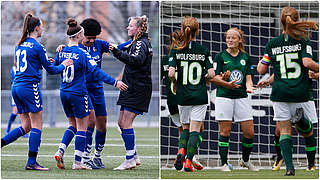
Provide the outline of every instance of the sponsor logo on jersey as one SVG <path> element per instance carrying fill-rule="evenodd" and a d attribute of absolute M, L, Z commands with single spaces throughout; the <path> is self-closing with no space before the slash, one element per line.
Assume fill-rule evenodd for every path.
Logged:
<path fill-rule="evenodd" d="M 245 66 L 246 65 L 246 61 L 243 59 L 241 59 L 240 62 L 241 65 Z"/>
<path fill-rule="evenodd" d="M 59 53 L 59 58 L 72 59 L 79 59 L 79 54 L 75 53 L 70 53 L 63 52 Z"/>
<path fill-rule="evenodd" d="M 176 54 L 176 58 L 180 60 L 192 60 L 201 61 L 205 61 L 205 55 L 201 54 L 189 54 L 179 53 L 181 54 Z"/>
<path fill-rule="evenodd" d="M 230 77 L 230 81 L 232 81 L 236 80 L 236 84 L 241 84 L 243 80 L 243 75 L 241 71 L 237 70 L 233 70 L 231 73 Z"/>
<path fill-rule="evenodd" d="M 302 49 L 301 44 L 297 44 L 289 46 L 284 46 L 272 48 L 272 54 L 275 55 L 286 53 L 292 52 L 296 52 L 301 50 Z"/>
<path fill-rule="evenodd" d="M 169 61 L 172 61 L 173 59 L 173 57 L 171 57 L 170 56 Z"/>

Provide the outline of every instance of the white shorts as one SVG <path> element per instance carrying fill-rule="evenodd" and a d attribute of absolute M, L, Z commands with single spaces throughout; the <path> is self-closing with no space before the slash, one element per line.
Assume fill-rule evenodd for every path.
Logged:
<path fill-rule="evenodd" d="M 178 105 L 180 117 L 180 120 L 182 124 L 190 124 L 190 120 L 199 121 L 201 121 L 202 122 L 205 118 L 207 107 L 209 105 L 205 104 L 203 105 L 198 105 L 188 106 L 184 106 Z"/>
<path fill-rule="evenodd" d="M 314 101 L 309 101 L 307 102 L 299 103 L 279 102 L 273 102 L 274 117 L 273 120 L 276 121 L 286 121 L 291 119 L 291 118 L 295 113 L 297 108 L 301 108 L 301 106 L 304 110 L 304 116 L 313 123 L 317 123 L 318 121 L 315 105 Z"/>
<path fill-rule="evenodd" d="M 252 112 L 252 108 L 248 98 L 231 99 L 229 98 L 220 97 L 216 97 L 215 102 L 215 116 L 216 120 L 225 120 L 232 121 L 233 118 L 235 123 L 236 122 L 240 122 L 249 120 L 253 120 Z"/>
<path fill-rule="evenodd" d="M 172 121 L 178 128 L 182 127 L 182 125 L 180 121 L 180 118 L 178 113 L 171 115 L 169 115 Z"/>

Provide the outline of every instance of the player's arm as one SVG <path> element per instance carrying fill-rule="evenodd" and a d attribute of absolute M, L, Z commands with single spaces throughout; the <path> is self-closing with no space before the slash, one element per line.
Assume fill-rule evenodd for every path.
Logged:
<path fill-rule="evenodd" d="M 213 76 L 215 77 L 211 79 L 210 82 L 215 84 L 216 85 L 225 87 L 231 89 L 238 88 L 241 86 L 237 84 L 236 85 L 236 80 L 232 81 L 229 82 L 224 80 L 222 73 L 219 75 Z"/>
<path fill-rule="evenodd" d="M 252 93 L 257 89 L 253 87 L 253 83 L 251 74 L 247 74 L 249 75 L 246 75 L 246 92 L 251 93 Z"/>
<path fill-rule="evenodd" d="M 260 74 L 264 74 L 268 71 L 268 67 L 270 63 L 270 60 L 266 59 L 270 57 L 267 57 L 265 54 L 264 56 L 259 62 L 257 68 L 258 73 Z"/>
<path fill-rule="evenodd" d="M 47 71 L 50 74 L 58 74 L 62 72 L 66 67 L 71 65 L 73 64 L 73 60 L 69 59 L 66 60 L 61 63 L 60 65 L 56 66 L 49 61 L 47 54 L 44 48 L 40 47 L 39 50 L 39 58 L 42 65 Z"/>
<path fill-rule="evenodd" d="M 319 72 L 319 65 L 310 58 L 308 57 L 304 57 L 303 59 L 302 57 L 303 64 L 305 67 L 315 72 Z"/>
<path fill-rule="evenodd" d="M 258 73 L 261 74 L 265 74 L 268 70 L 268 66 L 270 65 L 271 61 L 271 57 L 269 55 L 271 51 L 271 47 L 270 49 L 269 44 L 267 44 L 266 47 L 265 52 L 263 57 L 259 62 L 257 68 Z"/>
<path fill-rule="evenodd" d="M 133 40 L 130 40 L 128 41 L 118 45 L 117 48 L 121 50 L 127 49 L 126 48 L 126 46 L 130 44 L 132 41 Z"/>
<path fill-rule="evenodd" d="M 261 81 L 257 84 L 258 89 L 259 88 L 263 88 L 271 84 L 273 84 L 274 80 L 274 74 L 271 75 L 273 76 L 270 76 L 267 80 Z"/>
<path fill-rule="evenodd" d="M 147 52 L 148 52 L 148 48 L 145 42 L 144 41 L 140 41 L 139 46 L 137 44 L 133 50 L 134 54 L 129 54 L 126 52 L 125 52 L 113 47 L 114 46 L 110 45 L 109 48 L 113 53 L 114 56 L 121 61 L 126 64 L 133 66 L 139 66 L 143 65 L 146 60 Z"/>
<path fill-rule="evenodd" d="M 97 67 L 97 63 L 92 59 L 90 54 L 89 53 L 84 51 L 86 55 L 84 59 L 84 64 L 87 68 L 87 72 L 92 72 L 93 76 L 97 79 L 102 81 L 107 84 L 111 85 L 117 88 L 122 91 L 123 91 L 127 90 L 128 86 L 124 83 L 115 79 L 99 68 Z"/>

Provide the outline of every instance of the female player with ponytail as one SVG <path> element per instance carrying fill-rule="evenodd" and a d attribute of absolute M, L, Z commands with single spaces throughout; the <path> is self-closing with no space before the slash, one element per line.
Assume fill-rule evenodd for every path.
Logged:
<path fill-rule="evenodd" d="M 184 162 L 184 171 L 193 171 L 193 167 L 192 160 L 194 155 L 198 148 L 201 141 L 200 134 L 201 126 L 206 113 L 208 102 L 208 98 L 205 78 L 210 79 L 214 77 L 214 72 L 212 59 L 209 50 L 204 47 L 197 42 L 196 41 L 196 37 L 199 32 L 199 24 L 196 18 L 187 16 L 183 17 L 181 30 L 177 33 L 173 32 L 171 40 L 171 49 L 169 57 L 169 70 L 168 75 L 173 83 L 174 91 L 176 90 L 176 95 L 178 103 L 180 118 L 183 130 L 180 136 L 179 145 L 179 149 L 174 165 L 177 170 L 181 170 Z M 177 80 L 175 75 L 177 69 Z"/>
<path fill-rule="evenodd" d="M 27 164 L 25 167 L 26 170 L 50 170 L 38 164 L 36 160 L 41 140 L 43 122 L 42 117 L 42 96 L 40 86 L 39 86 L 42 74 L 41 71 L 43 66 L 50 74 L 60 74 L 66 67 L 71 65 L 73 61 L 69 59 L 65 60 L 58 66 L 53 66 L 48 59 L 45 48 L 35 39 L 42 36 L 43 26 L 39 18 L 28 13 L 25 18 L 23 27 L 22 36 L 15 50 L 15 57 L 17 66 L 15 78 L 12 87 L 12 95 L 17 107 L 17 111 L 20 116 L 22 126 L 11 131 L 1 139 L 1 147 L 9 144 L 16 140 L 30 131 L 28 159 Z"/>
<path fill-rule="evenodd" d="M 313 132 L 309 127 L 310 122 L 314 113 L 310 111 L 310 107 L 308 105 L 308 93 L 309 87 L 308 70 L 311 70 L 315 72 L 319 72 L 319 65 L 312 60 L 313 56 L 312 47 L 308 35 L 307 28 L 318 29 L 316 22 L 308 21 L 299 21 L 299 14 L 298 10 L 292 7 L 283 7 L 281 16 L 282 34 L 268 42 L 263 58 L 259 63 L 257 69 L 260 75 L 266 73 L 270 64 L 273 66 L 274 82 L 272 86 L 271 101 L 273 102 L 274 116 L 273 120 L 278 122 L 280 133 L 280 138 L 279 140 L 281 152 L 286 166 L 286 171 L 285 176 L 295 176 L 295 171 L 292 159 L 292 150 L 293 146 L 291 138 L 292 134 L 292 123 L 296 123 L 298 131 L 301 129 L 306 139 L 306 148 L 307 152 L 314 153 L 316 152 L 316 141 L 314 137 Z M 304 121 L 306 123 L 301 123 L 300 121 Z"/>

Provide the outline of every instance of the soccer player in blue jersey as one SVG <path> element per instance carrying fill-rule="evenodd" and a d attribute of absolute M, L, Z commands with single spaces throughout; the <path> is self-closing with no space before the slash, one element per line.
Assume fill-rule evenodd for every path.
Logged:
<path fill-rule="evenodd" d="M 106 168 L 101 159 L 101 153 L 104 147 L 106 136 L 106 129 L 107 116 L 106 105 L 102 81 L 97 80 L 93 77 L 93 73 L 89 73 L 86 77 L 86 86 L 89 93 L 90 100 L 89 105 L 90 113 L 86 135 L 87 139 L 86 140 L 87 144 L 83 156 L 83 161 L 94 169 Z M 101 32 L 101 26 L 99 22 L 95 19 L 91 18 L 87 18 L 80 24 L 84 29 L 84 38 L 82 42 L 79 46 L 87 51 L 96 62 L 97 63 L 97 67 L 101 68 L 102 55 L 109 52 L 109 43 L 103 40 L 97 39 L 96 38 Z M 91 161 L 89 156 L 91 151 L 92 143 L 92 137 L 94 130 L 95 125 L 96 126 L 95 143 L 95 151 L 93 159 Z M 125 45 L 129 43 L 125 43 L 121 45 Z"/>
<path fill-rule="evenodd" d="M 13 130 L 1 139 L 1 147 L 2 147 L 11 143 L 31 130 L 29 141 L 29 147 L 28 160 L 25 169 L 28 170 L 41 170 L 45 171 L 50 169 L 38 164 L 36 160 L 41 140 L 41 136 L 43 123 L 42 118 L 42 96 L 39 84 L 42 76 L 41 72 L 42 66 L 51 74 L 57 74 L 62 72 L 65 68 L 74 62 L 71 60 L 67 60 L 63 62 L 59 66 L 55 66 L 49 62 L 45 48 L 35 39 L 42 36 L 43 26 L 39 18 L 28 13 L 25 17 L 24 22 L 22 36 L 15 50 L 15 57 L 17 66 L 15 79 L 12 85 L 12 95 L 17 107 L 17 112 L 20 116 L 22 126 Z"/>
<path fill-rule="evenodd" d="M 93 169 L 98 169 L 105 168 L 105 166 L 101 159 L 101 153 L 103 149 L 105 143 L 106 135 L 106 129 L 107 115 L 105 99 L 102 81 L 94 78 L 93 73 L 87 73 L 86 76 L 86 85 L 89 95 L 89 107 L 90 113 L 88 123 L 88 127 L 86 133 L 86 145 L 82 161 Z M 101 27 L 100 23 L 96 20 L 92 18 L 87 18 L 80 24 L 84 30 L 84 37 L 81 43 L 79 43 L 79 47 L 87 51 L 96 62 L 98 68 L 101 68 L 102 59 L 103 53 L 109 53 L 109 43 L 103 40 L 97 39 L 96 38 L 101 32 Z M 89 156 L 91 151 L 92 143 L 92 138 L 95 125 L 97 129 L 95 137 L 95 151 L 94 156 L 92 161 Z M 122 44 L 118 45 L 118 48 L 121 49 L 132 41 L 129 41 Z M 60 45 L 57 49 L 58 53 L 63 49 L 64 45 Z M 62 163 L 58 163 L 58 168 L 64 167 Z M 56 156 L 60 156 L 60 153 L 58 149 Z"/>
<path fill-rule="evenodd" d="M 60 95 L 62 104 L 70 125 L 64 134 L 62 141 L 60 144 L 59 149 L 55 156 L 58 168 L 64 169 L 63 156 L 65 150 L 71 141 L 75 133 L 76 136 L 75 141 L 75 160 L 71 169 L 92 169 L 92 166 L 82 163 L 82 158 L 86 143 L 86 132 L 88 125 L 89 113 L 89 95 L 86 86 L 86 74 L 92 73 L 92 79 L 95 81 L 101 81 L 114 86 L 121 90 L 126 90 L 127 86 L 122 82 L 116 80 L 104 72 L 98 67 L 96 62 L 87 51 L 80 47 L 79 42 L 83 41 L 84 29 L 73 19 L 71 18 L 67 20 L 68 27 L 67 33 L 69 40 L 68 46 L 64 47 L 62 51 L 58 53 L 55 59 L 55 63 L 58 64 L 64 60 L 69 58 L 74 60 L 74 64 L 66 69 L 61 75 Z"/>
<path fill-rule="evenodd" d="M 152 56 L 153 54 L 151 44 L 148 38 L 147 29 L 148 18 L 145 16 L 138 17 L 130 18 L 129 26 L 127 28 L 128 34 L 133 40 L 127 50 L 123 51 L 113 47 L 114 46 L 109 46 L 110 50 L 112 51 L 114 56 L 125 64 L 122 80 L 129 86 L 128 90 L 120 93 L 117 104 L 121 105 L 119 118 L 118 120 L 118 124 L 122 132 L 122 136 L 126 150 L 126 160 L 121 165 L 113 170 L 123 170 L 135 168 L 140 162 L 138 158 L 135 146 L 135 137 L 134 130 L 132 126 L 133 121 L 137 115 L 142 114 L 149 111 L 148 110 L 152 92 L 151 68 Z"/>

